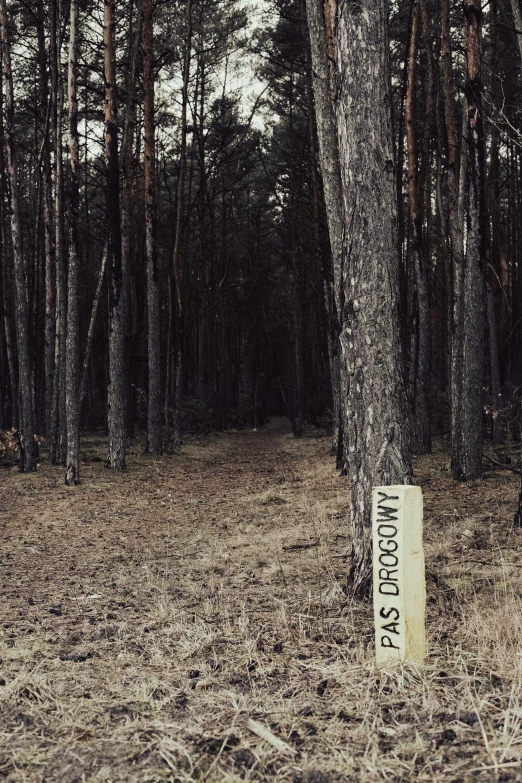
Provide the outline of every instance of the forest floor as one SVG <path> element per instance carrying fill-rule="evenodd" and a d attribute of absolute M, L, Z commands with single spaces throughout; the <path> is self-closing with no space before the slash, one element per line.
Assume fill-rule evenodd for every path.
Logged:
<path fill-rule="evenodd" d="M 480 483 L 455 484 L 448 473 L 448 455 L 439 447 L 432 456 L 416 460 L 416 481 L 424 490 L 428 599 L 429 658 L 422 669 L 411 666 L 379 672 L 374 668 L 372 607 L 350 602 L 343 593 L 350 547 L 346 481 L 335 472 L 325 433 L 311 430 L 297 442 L 282 419 L 262 429 L 213 435 L 189 442 L 177 457 L 143 455 L 143 442 L 133 442 L 125 475 L 104 469 L 104 438 L 100 435 L 83 438 L 82 485 L 72 489 L 62 485 L 62 471 L 43 462 L 36 474 L 20 475 L 15 466 L 0 470 L 0 780 L 33 782 L 280 781 L 319 783 L 394 781 L 461 782 L 522 780 L 522 671 L 521 530 L 511 528 L 519 482 L 514 472 L 487 472 Z M 494 451 L 503 463 L 509 448 Z"/>

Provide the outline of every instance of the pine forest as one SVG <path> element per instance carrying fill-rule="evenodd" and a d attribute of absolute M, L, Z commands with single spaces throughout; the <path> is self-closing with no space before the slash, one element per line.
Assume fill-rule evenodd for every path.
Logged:
<path fill-rule="evenodd" d="M 186 783 L 193 781 L 280 783 L 493 783 L 522 780 L 522 341 L 522 1 L 508 0 L 0 0 L 0 779 L 12 783 Z"/>

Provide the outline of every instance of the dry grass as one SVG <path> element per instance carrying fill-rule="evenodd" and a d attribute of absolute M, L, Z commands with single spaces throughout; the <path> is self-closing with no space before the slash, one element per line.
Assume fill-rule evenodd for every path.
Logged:
<path fill-rule="evenodd" d="M 15 469 L 3 471 L 0 504 L 2 522 L 0 648 L 0 779 L 15 781 L 113 781 L 294 781 L 300 783 L 399 781 L 514 781 L 522 779 L 522 616 L 519 585 L 521 532 L 510 529 L 517 490 L 515 474 L 497 472 L 474 485 L 456 486 L 449 477 L 443 452 L 417 461 L 417 475 L 425 493 L 429 613 L 429 657 L 426 667 L 375 671 L 370 607 L 349 603 L 342 592 L 349 547 L 346 488 L 333 469 L 327 439 L 314 432 L 296 443 L 278 421 L 266 430 L 215 436 L 188 444 L 180 457 L 151 458 L 136 443 L 125 477 L 104 470 L 101 438 L 85 439 L 82 486 L 70 490 L 61 485 L 61 471 L 44 465 L 35 476 L 20 476 Z"/>

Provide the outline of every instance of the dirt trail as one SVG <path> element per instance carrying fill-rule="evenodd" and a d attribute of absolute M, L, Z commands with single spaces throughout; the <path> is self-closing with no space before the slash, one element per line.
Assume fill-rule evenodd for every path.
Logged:
<path fill-rule="evenodd" d="M 141 443 L 130 449 L 127 472 L 123 474 L 112 473 L 103 467 L 101 440 L 90 438 L 85 443 L 81 486 L 71 490 L 60 485 L 61 471 L 43 464 L 36 476 L 20 476 L 13 467 L 0 497 L 4 546 L 2 556 L 12 571 L 5 576 L 14 576 L 31 586 L 31 591 L 52 590 L 57 585 L 45 586 L 50 577 L 56 579 L 58 567 L 62 579 L 65 572 L 74 571 L 74 584 L 80 579 L 103 578 L 103 574 L 95 572 L 110 562 L 119 561 L 148 548 L 152 552 L 162 555 L 166 536 L 171 549 L 175 543 L 180 547 L 210 528 L 216 527 L 224 517 L 240 517 L 239 508 L 250 503 L 252 496 L 273 489 L 280 491 L 282 483 L 292 479 L 298 460 L 285 450 L 289 435 L 283 421 L 278 420 L 264 430 L 224 436 L 212 436 L 186 448 L 182 457 L 154 457 L 141 453 Z M 18 588 L 12 595 L 23 599 Z"/>
<path fill-rule="evenodd" d="M 311 431 L 300 441 L 293 440 L 286 420 L 276 419 L 262 430 L 213 435 L 188 443 L 177 457 L 144 455 L 141 442 L 131 447 L 126 474 L 114 474 L 103 468 L 104 441 L 96 436 L 83 439 L 82 486 L 64 488 L 61 470 L 42 464 L 37 475 L 21 476 L 15 468 L 1 472 L 0 509 L 2 548 L 0 555 L 0 779 L 17 782 L 250 780 L 304 783 L 392 780 L 452 780 L 452 769 L 464 780 L 498 780 L 484 772 L 478 779 L 471 770 L 492 760 L 476 720 L 461 721 L 474 710 L 469 681 L 482 699 L 484 717 L 493 727 L 509 716 L 511 691 L 522 684 L 516 653 L 522 631 L 521 612 L 516 603 L 520 533 L 510 529 L 509 517 L 517 492 L 515 475 L 494 473 L 478 485 L 456 486 L 449 477 L 446 454 L 417 461 L 417 475 L 425 492 L 427 568 L 438 576 L 439 588 L 430 580 L 429 635 L 432 657 L 421 685 L 416 674 L 377 676 L 373 668 L 371 609 L 351 604 L 342 592 L 350 547 L 346 485 L 334 470 L 325 433 Z M 285 753 L 248 730 L 248 718 L 258 720 L 295 751 Z M 491 639 L 485 634 L 503 611 L 503 639 Z M 512 749 L 503 759 L 518 764 L 518 751 Z M 497 600 L 496 585 L 502 586 L 502 605 Z"/>

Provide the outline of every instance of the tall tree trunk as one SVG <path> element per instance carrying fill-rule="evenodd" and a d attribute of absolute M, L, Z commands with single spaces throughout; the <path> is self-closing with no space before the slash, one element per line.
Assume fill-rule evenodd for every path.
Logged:
<path fill-rule="evenodd" d="M 5 118 L 4 133 L 8 178 L 12 244 L 14 265 L 15 309 L 15 316 L 18 356 L 20 405 L 19 433 L 20 437 L 20 472 L 30 472 L 36 470 L 34 438 L 33 385 L 29 346 L 28 327 L 28 308 L 21 231 L 14 121 L 14 96 L 10 42 L 8 37 L 6 0 L 0 0 L 0 29 L 5 95 Z"/>
<path fill-rule="evenodd" d="M 176 290 L 175 313 L 176 349 L 176 357 L 174 378 L 173 423 L 172 445 L 175 451 L 180 449 L 182 434 L 182 409 L 184 362 L 184 317 L 182 288 L 183 284 L 182 237 L 184 209 L 185 177 L 187 157 L 187 116 L 193 24 L 192 15 L 192 0 L 187 0 L 186 15 L 186 23 L 182 97 L 180 162 L 177 189 L 177 208 L 173 260 L 173 270 Z"/>
<path fill-rule="evenodd" d="M 49 99 L 47 57 L 44 18 L 44 8 L 40 5 L 39 10 L 38 44 L 40 75 L 40 96 L 42 113 L 46 113 L 44 137 L 42 144 L 42 178 L 45 268 L 44 275 L 45 299 L 44 314 L 44 390 L 45 432 L 48 437 L 53 423 L 51 417 L 54 368 L 55 334 L 55 287 L 54 228 L 52 208 L 52 182 L 51 149 L 49 134 L 49 123 L 53 113 L 53 101 Z"/>
<path fill-rule="evenodd" d="M 408 73 L 405 107 L 405 116 L 407 140 L 408 190 L 410 212 L 411 252 L 415 271 L 416 289 L 416 352 L 412 358 L 413 376 L 412 402 L 413 406 L 412 435 L 412 448 L 418 455 L 431 452 L 431 424 L 429 398 L 431 347 L 431 335 L 427 267 L 427 262 L 423 238 L 423 193 L 419 178 L 416 130 L 416 86 L 417 54 L 420 36 L 421 14 L 421 0 L 414 0 L 412 12 Z"/>
<path fill-rule="evenodd" d="M 125 337 L 126 333 L 125 316 L 125 299 L 123 287 L 121 227 L 120 220 L 120 193 L 118 147 L 117 94 L 116 75 L 115 10 L 116 0 L 105 0 L 104 13 L 104 68 L 106 89 L 105 104 L 105 153 L 106 175 L 106 219 L 109 320 L 109 378 L 108 401 L 108 426 L 109 434 L 108 467 L 112 469 L 125 470 Z"/>
<path fill-rule="evenodd" d="M 75 485 L 79 483 L 79 419 L 80 415 L 79 402 L 79 314 L 78 291 L 79 263 L 78 230 L 79 208 L 79 163 L 78 110 L 77 83 L 78 51 L 78 31 L 79 17 L 78 0 L 70 0 L 70 29 L 68 75 L 69 145 L 70 158 L 68 213 L 68 277 L 67 300 L 66 353 L 66 432 L 67 440 L 65 481 L 66 485 Z"/>
<path fill-rule="evenodd" d="M 463 349 L 462 380 L 462 429 L 461 446 L 457 464 L 459 477 L 465 479 L 477 479 L 482 473 L 483 418 L 483 363 L 485 316 L 484 304 L 485 296 L 486 223 L 487 219 L 485 204 L 485 146 L 482 101 L 481 58 L 481 26 L 482 16 L 480 0 L 464 0 L 467 116 L 468 120 L 468 163 L 470 184 L 469 203 L 467 218 L 467 242 L 463 286 Z"/>
<path fill-rule="evenodd" d="M 342 241 L 344 226 L 341 173 L 340 173 L 336 118 L 332 101 L 333 87 L 331 81 L 324 5 L 322 0 L 306 0 L 306 8 L 310 41 L 312 81 L 319 151 L 319 159 L 322 177 L 331 251 L 331 269 L 325 270 L 325 294 L 328 322 L 328 343 L 334 414 L 333 450 L 338 454 L 344 439 L 342 414 L 343 402 L 341 398 L 339 328 L 339 320 L 334 291 L 340 291 L 340 279 L 342 264 Z"/>
<path fill-rule="evenodd" d="M 505 232 L 502 223 L 500 204 L 501 195 L 500 178 L 500 129 L 497 123 L 492 123 L 487 188 L 487 206 L 490 217 L 491 234 L 488 238 L 488 252 L 490 256 L 487 274 L 487 313 L 490 350 L 490 368 L 492 415 L 492 437 L 495 442 L 502 442 L 505 438 L 505 418 L 503 414 L 503 401 L 502 386 L 506 371 L 506 351 L 510 333 L 509 316 L 509 267 L 506 252 Z M 499 109 L 503 101 L 500 78 L 498 74 L 499 59 L 498 52 L 498 9 L 496 0 L 492 0 L 490 15 L 491 65 L 492 77 L 491 93 L 492 92 L 493 112 Z M 499 319 L 497 324 L 495 309 L 496 276 L 499 290 Z"/>
<path fill-rule="evenodd" d="M 144 69 L 144 119 L 145 139 L 144 143 L 145 229 L 147 280 L 148 334 L 148 404 L 147 427 L 147 451 L 159 455 L 162 451 L 161 371 L 161 342 L 160 319 L 159 278 L 155 230 L 156 158 L 155 143 L 154 101 L 155 97 L 154 76 L 153 0 L 143 0 L 143 47 Z"/>
<path fill-rule="evenodd" d="M 449 8 L 449 0 L 441 0 L 441 23 L 442 27 L 441 48 L 445 119 L 448 149 L 447 174 L 449 213 L 449 223 L 451 243 L 453 278 L 453 304 L 451 354 L 451 430 L 452 470 L 454 477 L 461 474 L 460 457 L 462 446 L 462 374 L 463 352 L 463 278 L 464 272 L 463 235 L 459 213 L 459 146 L 455 113 L 455 93 L 453 73 Z"/>
<path fill-rule="evenodd" d="M 15 350 L 13 334 L 12 315 L 12 267 L 11 260 L 5 251 L 5 214 L 4 209 L 8 190 L 6 178 L 4 147 L 4 109 L 3 90 L 0 82 L 0 235 L 2 242 L 2 300 L 0 304 L 3 311 L 3 324 L 5 332 L 5 341 L 10 387 L 10 396 L 12 408 L 10 426 L 17 430 L 19 426 L 19 403 L 17 370 L 15 360 Z M 0 79 L 3 72 L 3 68 L 0 72 Z"/>
<path fill-rule="evenodd" d="M 353 543 L 350 589 L 354 596 L 368 598 L 371 591 L 372 556 L 371 499 L 373 486 L 410 483 L 412 475 L 408 444 L 407 406 L 405 401 L 398 306 L 399 296 L 399 255 L 396 220 L 396 183 L 394 173 L 390 107 L 390 83 L 388 29 L 388 5 L 386 0 L 363 0 L 339 5 L 335 30 L 338 75 L 337 112 L 339 147 L 343 187 L 345 232 L 341 281 L 338 293 L 341 325 L 342 371 L 348 378 L 347 423 L 348 455 Z"/>
<path fill-rule="evenodd" d="M 125 395 L 126 429 L 130 436 L 133 432 L 133 428 L 130 380 L 130 345 L 132 330 L 130 315 L 130 279 L 132 254 L 131 250 L 132 242 L 134 191 L 134 144 L 136 133 L 136 98 L 137 74 L 142 28 L 142 12 L 138 10 L 136 22 L 134 24 L 134 12 L 135 0 L 129 0 L 128 38 L 129 36 L 128 66 L 126 76 L 126 100 L 120 157 L 122 173 L 121 213 L 122 255 L 122 308 L 125 327 L 125 380 L 124 391 Z"/>
<path fill-rule="evenodd" d="M 55 217 L 55 250 L 56 288 L 55 360 L 51 414 L 51 430 L 49 434 L 49 458 L 52 464 L 63 463 L 65 456 L 64 452 L 66 435 L 65 410 L 65 374 L 67 297 L 66 290 L 66 275 L 64 246 L 63 183 L 63 81 L 61 63 L 61 40 L 59 4 L 58 0 L 51 0 L 51 52 L 53 116 L 52 121 L 52 130 L 55 164 L 55 191 L 54 195 Z"/>

